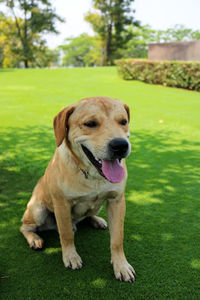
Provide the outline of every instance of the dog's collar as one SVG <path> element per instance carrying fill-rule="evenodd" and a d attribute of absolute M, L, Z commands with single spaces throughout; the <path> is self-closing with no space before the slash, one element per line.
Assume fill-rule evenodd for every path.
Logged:
<path fill-rule="evenodd" d="M 68 147 L 68 148 L 70 151 L 73 159 L 79 170 L 82 172 L 86 179 L 88 179 L 88 177 L 89 173 L 85 170 L 82 168 L 81 163 L 78 159 L 74 152 L 72 150 L 68 141 L 66 139 L 66 143 Z"/>
<path fill-rule="evenodd" d="M 82 170 L 82 172 L 87 180 L 88 178 L 89 173 L 85 170 L 80 168 L 79 168 L 81 172 Z"/>
<path fill-rule="evenodd" d="M 74 156 L 72 156 L 74 161 L 76 164 L 79 170 L 82 172 L 86 179 L 88 179 L 88 177 L 89 173 L 87 171 L 80 167 L 80 163 L 76 157 Z"/>

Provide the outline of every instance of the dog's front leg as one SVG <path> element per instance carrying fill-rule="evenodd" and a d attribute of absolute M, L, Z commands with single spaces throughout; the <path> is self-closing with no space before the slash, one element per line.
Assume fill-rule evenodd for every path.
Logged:
<path fill-rule="evenodd" d="M 68 267 L 74 269 L 80 269 L 82 266 L 82 261 L 76 250 L 74 243 L 74 234 L 72 226 L 71 213 L 71 206 L 67 203 L 63 203 L 58 205 L 54 205 L 54 211 L 58 228 L 61 243 L 62 249 L 62 254 L 63 260 L 65 267 Z"/>
<path fill-rule="evenodd" d="M 135 272 L 131 265 L 127 261 L 124 252 L 123 248 L 124 226 L 124 220 L 125 212 L 126 208 L 124 194 L 119 200 L 114 200 L 107 201 L 107 212 L 110 234 L 111 242 L 110 240 L 111 256 L 111 261 L 113 265 L 114 273 L 116 278 L 121 281 L 126 281 L 133 282 L 135 278 Z"/>

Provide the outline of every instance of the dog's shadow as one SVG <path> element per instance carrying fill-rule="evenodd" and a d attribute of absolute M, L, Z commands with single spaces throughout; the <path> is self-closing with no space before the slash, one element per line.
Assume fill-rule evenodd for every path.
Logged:
<path fill-rule="evenodd" d="M 195 278 L 199 278 L 198 244 L 200 244 L 199 229 L 199 171 L 197 167 L 199 163 L 199 149 L 200 143 L 183 140 L 178 143 L 173 138 L 174 133 L 167 130 L 153 134 L 143 130 L 132 134 L 131 139 L 133 146 L 132 155 L 127 159 L 128 179 L 126 190 L 126 197 L 127 209 L 125 221 L 125 229 L 124 246 L 127 259 L 134 267 L 144 288 L 150 277 L 153 282 L 165 282 L 165 273 L 157 270 L 168 270 L 168 280 L 167 289 L 173 288 L 175 280 L 190 289 L 189 285 L 184 279 L 184 274 L 189 274 L 190 279 L 195 283 Z M 0 134 L 0 141 L 1 155 L 0 166 L 1 170 L 0 183 L 1 221 L 2 225 L 1 232 L 2 246 L 4 250 L 1 254 L 3 263 L 2 270 L 5 274 L 18 274 L 19 285 L 21 276 L 20 270 L 23 264 L 23 274 L 29 274 L 31 268 L 37 266 L 41 273 L 51 272 L 51 265 L 55 266 L 55 274 L 69 277 L 75 280 L 74 289 L 77 278 L 76 272 L 67 272 L 63 266 L 59 236 L 56 231 L 48 231 L 40 233 L 45 243 L 44 251 L 38 252 L 29 249 L 25 240 L 19 232 L 20 221 L 37 180 L 42 176 L 47 165 L 54 152 L 55 142 L 53 135 L 53 129 L 49 127 L 28 127 L 24 128 L 6 128 Z M 110 261 L 110 238 L 108 230 L 100 230 L 92 228 L 85 222 L 81 222 L 75 235 L 75 242 L 77 251 L 83 259 L 84 267 L 78 276 L 82 282 L 100 278 L 105 280 L 105 285 L 110 281 L 115 282 Z M 99 214 L 106 219 L 105 206 Z M 34 280 L 40 282 L 35 275 Z M 45 264 L 47 270 L 42 270 Z M 155 257 L 163 259 L 156 260 Z M 12 260 L 7 258 L 12 256 Z"/>
<path fill-rule="evenodd" d="M 86 263 L 88 255 L 91 259 L 92 255 L 94 261 L 98 261 L 99 257 L 103 254 L 104 259 L 106 254 L 109 261 L 109 229 L 97 229 L 92 227 L 86 218 L 76 225 L 78 230 L 74 233 L 75 243 L 77 251 L 81 256 L 84 262 Z M 46 231 L 39 232 L 39 235 L 43 238 L 44 242 L 44 247 L 42 250 L 43 253 L 54 255 L 57 255 L 57 252 L 61 252 L 61 247 L 59 237 L 59 233 L 55 230 L 50 230 Z M 100 213 L 106 218 L 104 212 Z M 55 251 L 52 249 L 56 249 Z M 98 246 L 101 245 L 101 247 Z"/>

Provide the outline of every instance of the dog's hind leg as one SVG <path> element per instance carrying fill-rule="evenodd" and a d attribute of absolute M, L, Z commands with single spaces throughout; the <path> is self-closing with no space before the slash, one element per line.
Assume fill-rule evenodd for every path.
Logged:
<path fill-rule="evenodd" d="M 107 222 L 102 218 L 95 215 L 93 216 L 87 217 L 88 220 L 91 226 L 97 229 L 107 229 Z"/>
<path fill-rule="evenodd" d="M 43 246 L 43 241 L 42 239 L 36 232 L 39 227 L 44 224 L 46 219 L 49 212 L 47 208 L 41 202 L 37 201 L 36 197 L 33 192 L 33 194 L 28 204 L 22 220 L 23 223 L 20 229 L 20 231 L 24 236 L 28 243 L 31 248 L 36 249 L 41 249 Z"/>

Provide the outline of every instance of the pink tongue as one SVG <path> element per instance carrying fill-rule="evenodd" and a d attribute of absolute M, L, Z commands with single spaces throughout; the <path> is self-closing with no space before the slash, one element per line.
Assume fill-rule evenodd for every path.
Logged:
<path fill-rule="evenodd" d="M 117 183 L 121 182 L 124 176 L 124 170 L 122 166 L 120 164 L 118 159 L 114 160 L 102 160 L 102 169 L 103 173 L 107 179 L 113 183 Z"/>

